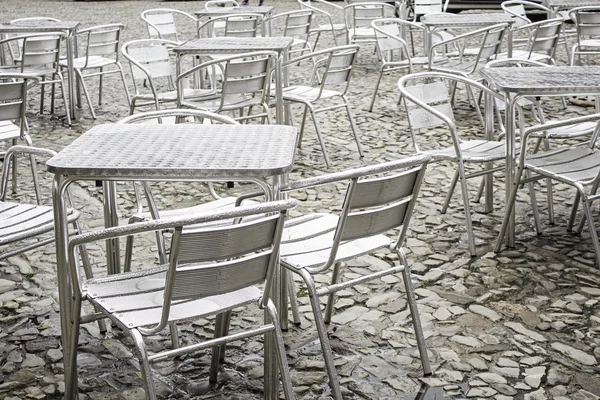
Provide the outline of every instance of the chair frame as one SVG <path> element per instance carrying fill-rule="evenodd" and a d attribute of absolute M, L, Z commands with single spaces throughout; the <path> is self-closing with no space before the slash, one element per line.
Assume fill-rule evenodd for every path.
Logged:
<path fill-rule="evenodd" d="M 309 34 L 309 39 L 313 32 L 317 34 L 314 44 L 312 45 L 313 51 L 317 49 L 317 47 L 321 33 L 326 32 L 331 32 L 334 41 L 334 45 L 338 46 L 337 36 L 341 34 L 347 33 L 345 18 L 343 18 L 343 23 L 335 24 L 332 15 L 333 12 L 337 12 L 343 14 L 343 7 L 324 0 L 315 0 L 309 1 L 297 0 L 297 3 L 300 5 L 301 9 L 308 9 L 313 11 L 318 14 L 323 16 L 328 22 L 327 24 L 321 24 L 316 27 L 312 28 Z M 322 6 L 331 8 L 332 12 L 328 12 L 318 7 L 317 4 Z M 342 32 L 339 34 L 336 32 Z"/>
<path fill-rule="evenodd" d="M 377 39 L 371 24 L 374 20 L 386 18 L 386 9 L 394 17 L 396 8 L 389 3 L 367 2 L 360 2 L 346 5 L 343 10 L 347 29 L 347 44 L 366 43 L 375 43 Z"/>
<path fill-rule="evenodd" d="M 577 54 L 579 63 L 581 65 L 581 56 L 583 55 L 587 56 L 589 65 L 589 55 L 600 55 L 600 18 L 598 12 L 600 12 L 600 6 L 592 7 L 580 7 L 574 8 L 569 11 L 570 18 L 575 22 L 577 34 L 577 41 L 572 48 L 570 56 L 570 65 L 575 65 L 575 57 Z M 593 40 L 598 41 L 596 45 L 588 44 L 583 38 L 587 36 L 594 36 L 598 38 Z M 586 18 L 583 18 L 584 14 Z"/>
<path fill-rule="evenodd" d="M 149 38 L 152 39 L 167 39 L 163 36 L 170 35 L 175 35 L 175 40 L 178 44 L 182 42 L 177 31 L 175 21 L 173 14 L 180 15 L 189 19 L 194 23 L 195 27 L 199 19 L 190 14 L 179 10 L 166 8 L 159 8 L 155 9 L 144 10 L 141 15 L 142 20 L 147 23 Z M 163 24 L 158 24 L 158 21 L 149 21 L 152 19 L 151 15 L 170 15 L 170 22 L 167 16 L 167 22 Z M 173 27 L 165 32 L 165 28 L 162 25 Z"/>
<path fill-rule="evenodd" d="M 73 324 L 70 344 L 70 362 L 73 367 L 65 377 L 67 397 L 77 397 L 77 353 L 80 324 L 107 317 L 123 330 L 131 334 L 140 363 L 147 398 L 155 400 L 150 363 L 204 349 L 213 348 L 213 364 L 219 360 L 221 346 L 228 342 L 268 333 L 273 334 L 272 343 L 276 351 L 285 397 L 290 400 L 294 397 L 276 308 L 270 298 L 273 283 L 273 276 L 277 263 L 281 235 L 287 210 L 297 205 L 296 200 L 286 200 L 219 212 L 198 214 L 180 218 L 142 222 L 120 227 L 109 228 L 96 232 L 86 233 L 70 240 L 68 246 L 69 270 L 72 286 L 74 303 L 72 312 Z M 145 273 L 153 274 L 156 269 L 117 275 L 81 282 L 80 272 L 74 256 L 77 248 L 88 243 L 148 232 L 153 232 L 169 228 L 175 231 L 169 263 L 166 269 L 163 304 L 161 309 L 159 322 L 132 327 L 126 325 L 112 312 L 102 308 L 102 298 L 95 300 L 87 291 L 87 286 L 100 283 L 137 277 Z M 187 288 L 183 280 L 187 275 L 189 280 L 195 273 L 203 283 L 202 277 L 214 279 L 216 269 L 248 262 L 252 259 L 260 259 L 259 255 L 267 258 L 260 277 L 266 284 L 257 306 L 265 311 L 265 324 L 249 331 L 232 334 L 221 330 L 218 321 L 214 339 L 150 355 L 145 348 L 143 337 L 161 332 L 169 323 L 204 315 L 218 313 L 218 319 L 238 305 L 209 312 L 198 312 L 193 315 L 179 317 L 170 315 L 171 301 L 185 298 L 191 300 L 231 293 L 254 284 L 247 279 L 244 283 L 222 281 L 217 285 L 193 285 Z M 244 250 L 236 249 L 234 243 L 200 254 L 191 254 L 190 249 L 179 250 L 183 242 L 182 230 L 185 226 L 212 222 L 232 218 L 240 218 L 257 214 L 271 214 L 268 218 L 245 224 L 207 229 L 202 232 L 187 233 L 199 238 L 220 235 L 227 231 L 240 235 L 257 225 L 263 225 L 267 222 L 274 223 L 271 238 L 264 237 L 264 246 L 248 250 L 252 245 L 243 246 Z M 83 300 L 90 300 L 102 314 L 81 315 Z M 214 261 L 214 264 L 198 266 L 201 261 Z M 261 250 L 261 254 L 251 255 L 254 250 Z M 186 268 L 180 268 L 180 258 L 185 264 Z M 267 362 L 266 369 L 270 372 L 271 365 Z"/>
<path fill-rule="evenodd" d="M 85 83 L 85 78 L 99 76 L 98 97 L 98 105 L 102 105 L 102 96 L 103 76 L 116 73 L 119 73 L 125 90 L 128 106 L 131 106 L 131 99 L 125 78 L 123 68 L 119 60 L 119 56 L 121 33 L 125 29 L 125 25 L 121 24 L 106 24 L 92 27 L 77 31 L 75 35 L 78 37 L 86 36 L 86 42 L 85 57 L 85 62 L 83 66 L 74 68 L 81 82 L 86 99 L 93 119 L 97 118 L 94 110 L 89 92 Z M 107 61 L 111 59 L 105 56 L 115 54 L 114 62 L 110 63 L 105 63 L 101 66 L 95 66 L 90 63 L 90 57 L 95 57 L 99 56 Z M 115 65 L 118 69 L 105 71 L 104 68 L 111 65 Z M 99 69 L 99 71 L 83 74 L 86 69 Z M 68 64 L 65 62 L 60 65 L 65 68 Z M 111 51 L 114 47 L 114 51 Z"/>
<path fill-rule="evenodd" d="M 265 36 L 266 31 L 265 30 L 264 17 L 262 14 L 252 13 L 237 13 L 235 14 L 221 15 L 213 17 L 197 25 L 197 37 L 217 37 L 216 31 L 214 28 L 216 25 L 223 24 L 225 30 L 223 35 L 219 36 L 230 37 L 248 37 Z M 254 25 L 253 29 L 240 28 L 238 25 L 247 20 L 254 20 Z M 230 25 L 234 26 L 232 30 L 230 30 Z M 202 35 L 204 31 L 207 35 Z M 259 33 L 259 26 L 260 28 L 260 36 Z"/>
<path fill-rule="evenodd" d="M 416 156 L 381 164 L 358 168 L 293 182 L 281 190 L 285 192 L 301 190 L 344 181 L 349 182 L 344 202 L 335 226 L 318 226 L 314 232 L 308 232 L 302 237 L 288 237 L 285 231 L 312 219 L 313 215 L 298 218 L 287 222 L 282 241 L 281 258 L 282 271 L 288 271 L 298 274 L 303 280 L 307 288 L 328 376 L 333 398 L 337 400 L 343 399 L 325 324 L 330 322 L 333 310 L 334 296 L 336 292 L 358 284 L 392 274 L 402 273 L 424 375 L 432 374 L 411 280 L 410 268 L 402 247 L 406 236 L 411 216 L 427 164 L 431 157 L 423 154 Z M 342 262 L 356 257 L 340 250 L 346 243 L 353 248 L 362 240 L 374 237 L 380 237 L 382 242 L 363 244 L 359 256 L 386 246 L 399 257 L 399 265 L 346 281 L 340 282 Z M 295 265 L 293 259 L 286 255 L 285 245 L 312 239 L 331 232 L 329 228 L 335 231 L 324 264 L 313 259 L 314 265 Z M 321 273 L 331 271 L 331 284 L 320 289 L 316 288 L 312 275 Z M 295 323 L 300 324 L 292 283 L 289 294 L 292 299 L 292 309 Z M 391 229 L 399 229 L 398 238 L 387 238 L 384 243 L 382 236 Z M 321 295 L 328 295 L 328 301 L 323 315 L 319 300 Z M 287 285 L 282 285 L 281 299 L 287 299 Z M 282 272 L 282 282 L 290 281 Z M 324 252 L 328 243 L 321 243 Z M 386 172 L 394 175 L 382 177 Z M 282 310 L 282 318 L 288 317 Z M 281 326 L 287 326 L 285 320 Z"/>
<path fill-rule="evenodd" d="M 312 52 L 313 48 L 309 41 L 309 37 L 312 31 L 312 22 L 314 18 L 315 11 L 311 9 L 301 9 L 280 13 L 264 19 L 263 24 L 268 25 L 275 21 L 285 19 L 285 23 L 282 36 L 287 37 L 293 37 L 294 40 L 288 51 L 289 56 L 296 53 L 302 54 L 306 51 Z"/>

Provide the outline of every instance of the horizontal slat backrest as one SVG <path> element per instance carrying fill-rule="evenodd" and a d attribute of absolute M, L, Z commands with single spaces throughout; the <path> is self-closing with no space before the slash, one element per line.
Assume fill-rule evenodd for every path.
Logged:
<path fill-rule="evenodd" d="M 498 29 L 487 32 L 487 33 L 481 47 L 480 57 L 480 61 L 487 61 L 493 56 L 499 53 L 501 48 L 504 33 L 504 29 Z"/>
<path fill-rule="evenodd" d="M 278 214 L 260 220 L 216 228 L 198 229 L 189 229 L 183 232 L 178 254 L 178 260 L 179 264 L 210 262 L 234 258 L 266 248 L 272 245 L 275 230 L 279 216 Z"/>
<path fill-rule="evenodd" d="M 535 52 L 544 51 L 550 53 L 555 49 L 557 44 L 560 33 L 562 23 L 553 23 L 546 25 L 542 25 L 537 28 L 534 33 L 533 39 L 530 45 L 530 51 Z"/>
<path fill-rule="evenodd" d="M 346 200 L 349 204 L 350 211 L 345 222 L 341 240 L 351 240 L 383 233 L 401 226 L 405 223 L 407 215 L 406 211 L 413 200 L 415 191 L 422 167 L 417 167 L 390 176 L 359 180 L 355 185 Z"/>
<path fill-rule="evenodd" d="M 351 72 L 356 56 L 357 52 L 353 50 L 352 51 L 348 51 L 333 53 L 329 58 L 327 72 L 322 84 L 325 86 L 331 86 L 343 84 L 349 81 Z"/>
<path fill-rule="evenodd" d="M 116 28 L 105 29 L 91 32 L 90 31 L 88 47 L 88 56 L 100 56 L 114 54 L 118 52 L 119 46 L 120 28 Z"/>
<path fill-rule="evenodd" d="M 446 85 L 443 81 L 438 81 L 431 83 L 427 83 L 411 86 L 406 86 L 405 89 L 408 93 L 451 119 L 454 120 L 453 110 L 450 103 L 450 99 Z M 413 129 L 419 129 L 444 125 L 443 121 L 429 112 L 423 109 L 407 99 L 406 103 L 408 111 L 408 117 L 410 124 Z"/>
<path fill-rule="evenodd" d="M 312 16 L 312 12 L 304 12 L 292 14 L 287 17 L 285 30 L 284 31 L 284 36 L 293 37 L 303 36 L 308 34 L 310 30 Z"/>
<path fill-rule="evenodd" d="M 146 19 L 156 27 L 159 31 L 161 35 L 169 35 L 177 33 L 176 28 L 175 22 L 172 13 L 162 13 L 160 14 L 146 14 Z M 160 36 L 152 26 L 148 25 L 148 31 L 151 38 L 157 38 Z"/>
<path fill-rule="evenodd" d="M 213 263 L 205 265 L 181 266 L 176 271 L 174 280 L 172 300 L 182 300 L 212 296 L 230 292 L 252 285 L 263 283 L 267 274 L 271 250 L 253 256 L 220 263 Z"/>
<path fill-rule="evenodd" d="M 369 5 L 365 6 L 358 6 L 354 8 L 354 28 L 371 27 L 372 21 L 377 19 L 384 18 L 385 16 L 384 10 L 383 6 L 373 5 Z"/>
<path fill-rule="evenodd" d="M 42 37 L 38 36 L 39 37 L 26 38 L 23 43 L 23 49 L 22 64 L 25 66 L 39 66 L 59 62 L 60 44 L 60 36 L 46 36 Z"/>
<path fill-rule="evenodd" d="M 232 17 L 227 19 L 226 23 L 225 32 L 225 36 L 230 37 L 253 37 L 257 36 L 258 26 L 258 17 Z"/>
<path fill-rule="evenodd" d="M 414 11 L 415 15 L 424 15 L 432 13 L 438 13 L 442 12 L 442 0 L 414 0 Z"/>
<path fill-rule="evenodd" d="M 171 76 L 171 67 L 168 50 L 165 46 L 159 45 L 154 46 L 141 47 L 133 48 L 129 48 L 127 52 L 134 60 L 138 62 L 149 71 L 151 77 L 157 78 Z M 135 79 L 142 79 L 146 78 L 145 73 L 132 64 L 132 71 Z"/>
<path fill-rule="evenodd" d="M 580 35 L 587 36 L 593 36 L 600 35 L 600 12 L 594 12 L 578 11 L 577 16 L 578 30 Z"/>
<path fill-rule="evenodd" d="M 269 57 L 248 60 L 228 62 L 225 73 L 226 77 L 226 81 L 223 86 L 223 89 L 226 94 L 233 94 L 254 93 L 264 90 L 269 76 L 269 72 L 271 68 Z"/>
<path fill-rule="evenodd" d="M 393 37 L 389 36 L 390 35 L 400 38 L 401 36 L 400 27 L 395 23 L 389 23 L 384 25 L 378 25 L 378 29 L 382 31 L 376 30 L 376 34 L 378 46 L 381 52 L 389 51 L 393 50 L 402 49 L 403 47 L 402 43 L 397 39 Z M 384 34 L 388 33 L 389 35 Z"/>

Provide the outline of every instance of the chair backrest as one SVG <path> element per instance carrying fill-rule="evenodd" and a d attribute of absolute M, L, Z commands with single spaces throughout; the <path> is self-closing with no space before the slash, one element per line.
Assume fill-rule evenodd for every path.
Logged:
<path fill-rule="evenodd" d="M 411 49 L 405 38 L 406 33 L 416 31 L 424 32 L 424 28 L 419 24 L 396 18 L 388 18 L 384 19 L 379 19 L 372 22 L 373 27 L 377 38 L 377 44 L 379 52 L 384 62 L 402 61 L 407 60 L 409 71 L 412 72 L 411 53 Z"/>
<path fill-rule="evenodd" d="M 13 62 L 20 61 L 22 52 L 22 41 L 17 41 L 15 46 L 11 45 L 14 43 L 11 43 L 7 46 Z M 28 17 L 24 18 L 20 18 L 16 19 L 10 21 L 11 24 L 20 22 L 43 21 L 47 21 L 60 22 L 60 20 L 55 18 L 47 17 Z M 8 34 L 4 37 L 18 36 L 18 34 L 12 35 Z"/>
<path fill-rule="evenodd" d="M 265 19 L 264 24 L 272 24 L 277 22 L 283 20 L 283 36 L 288 37 L 292 37 L 306 40 L 310 32 L 312 22 L 315 12 L 311 9 L 306 8 L 304 9 L 281 13 Z"/>
<path fill-rule="evenodd" d="M 355 30 L 361 28 L 370 28 L 373 20 L 394 16 L 395 8 L 393 5 L 385 3 L 368 2 L 366 3 L 356 3 L 350 4 L 344 7 L 344 13 L 346 20 L 346 25 L 348 30 Z"/>
<path fill-rule="evenodd" d="M 562 29 L 563 23 L 564 22 L 562 18 L 555 18 L 530 24 L 531 32 L 528 42 L 527 49 L 530 58 L 532 53 L 546 53 L 549 59 L 553 59 Z"/>
<path fill-rule="evenodd" d="M 550 9 L 544 5 L 530 1 L 522 0 L 509 0 L 501 3 L 501 7 L 505 14 L 506 14 L 513 18 L 514 22 L 513 24 L 513 28 L 517 28 L 526 25 L 530 24 L 532 22 L 527 15 L 526 9 L 534 9 L 549 13 Z"/>
<path fill-rule="evenodd" d="M 357 57 L 359 49 L 359 45 L 349 45 L 331 48 L 312 53 L 316 60 L 313 70 L 313 82 L 317 76 L 321 76 L 320 83 L 320 90 L 317 99 L 320 98 L 322 92 L 329 87 L 338 87 L 343 94 L 347 93 L 350 83 L 351 73 Z M 308 55 L 302 56 L 307 57 Z"/>
<path fill-rule="evenodd" d="M 578 40 L 580 46 L 582 40 L 600 37 L 600 7 L 578 7 L 569 11 L 569 15 L 576 25 Z"/>
<path fill-rule="evenodd" d="M 428 149 L 443 148 L 447 145 L 438 146 L 437 140 L 431 137 L 434 131 L 429 128 L 445 126 L 449 131 L 457 157 L 462 158 L 459 144 L 461 140 L 457 132 L 452 99 L 450 95 L 449 88 L 458 84 L 466 87 L 474 93 L 480 92 L 489 95 L 491 99 L 504 99 L 499 94 L 478 82 L 456 74 L 450 74 L 442 72 L 424 72 L 404 76 L 398 81 L 398 86 L 405 105 L 413 144 L 417 152 L 421 151 L 421 144 Z M 484 123 L 477 117 L 468 119 L 471 126 L 474 120 Z M 419 130 L 424 132 L 420 135 L 416 135 Z M 418 140 L 418 136 L 423 136 L 422 140 Z M 486 102 L 488 96 L 484 96 Z"/>
<path fill-rule="evenodd" d="M 239 3 L 235 0 L 209 0 L 205 2 L 204 7 L 205 9 L 221 7 L 239 7 Z"/>
<path fill-rule="evenodd" d="M 126 27 L 122 24 L 106 24 L 108 25 L 95 26 L 78 32 L 78 36 L 87 36 L 86 59 L 86 66 L 89 62 L 89 57 L 100 56 L 106 58 L 114 55 L 115 60 L 118 61 L 121 35 L 122 31 Z"/>
<path fill-rule="evenodd" d="M 176 25 L 175 16 L 176 15 L 182 16 L 183 18 L 188 19 L 195 24 L 197 22 L 197 18 L 185 12 L 174 9 L 161 8 L 157 9 L 153 9 L 145 10 L 141 15 L 142 20 L 146 22 L 149 35 L 150 38 L 154 38 L 167 39 L 172 38 L 177 42 L 181 42 Z"/>
<path fill-rule="evenodd" d="M 26 73 L 30 69 L 43 66 L 51 66 L 58 70 L 59 66 L 61 47 L 61 40 L 65 38 L 67 34 L 60 32 L 49 32 L 41 34 L 31 34 L 13 37 L 12 40 L 22 40 L 23 45 L 21 59 L 21 72 Z"/>
<path fill-rule="evenodd" d="M 413 9 L 415 20 L 420 16 L 428 14 L 445 12 L 448 4 L 448 0 L 414 0 Z"/>
<path fill-rule="evenodd" d="M 302 10 L 311 10 L 317 13 L 316 19 L 319 16 L 324 17 L 327 24 L 345 24 L 344 12 L 344 8 L 341 6 L 332 2 L 329 2 L 325 0 L 314 0 L 310 1 L 296 0 Z"/>
<path fill-rule="evenodd" d="M 0 73 L 0 121 L 18 121 L 20 129 L 20 135 L 23 140 L 25 136 L 26 124 L 27 93 L 28 87 L 33 82 L 38 82 L 38 77 L 22 74 L 6 74 Z"/>
<path fill-rule="evenodd" d="M 174 76 L 168 47 L 176 46 L 178 42 L 160 39 L 142 39 L 128 42 L 123 45 L 122 50 L 123 55 L 130 63 L 133 80 L 143 79 L 147 79 L 151 82 L 153 78 L 170 77 Z"/>
<path fill-rule="evenodd" d="M 262 35 L 263 16 L 261 14 L 249 13 L 239 13 L 237 14 L 224 15 L 210 18 L 198 27 L 199 37 L 201 32 L 212 32 L 212 37 L 222 36 L 225 37 L 254 37 Z M 225 28 L 221 31 L 214 28 L 222 24 L 223 24 Z"/>

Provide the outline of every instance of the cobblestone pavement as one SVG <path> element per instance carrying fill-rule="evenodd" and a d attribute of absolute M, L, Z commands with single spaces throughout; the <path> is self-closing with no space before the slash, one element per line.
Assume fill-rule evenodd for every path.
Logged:
<path fill-rule="evenodd" d="M 453 166 L 442 162 L 429 167 L 406 245 L 413 272 L 418 302 L 434 374 L 423 378 L 400 277 L 390 277 L 340 293 L 329 330 L 346 399 L 443 399 L 447 398 L 592 400 L 600 398 L 600 276 L 594 266 L 594 254 L 588 233 L 576 237 L 565 229 L 574 192 L 563 185 L 555 185 L 556 225 L 545 225 L 542 236 L 535 235 L 528 196 L 523 189 L 517 201 L 517 247 L 496 254 L 491 251 L 503 213 L 503 178 L 495 179 L 495 211 L 485 215 L 482 204 L 474 204 L 473 216 L 478 256 L 468 256 L 463 210 L 457 192 L 446 215 L 439 213 L 453 173 Z M 0 263 L 0 399 L 56 399 L 64 392 L 62 355 L 59 328 L 54 247 L 46 246 Z M 360 54 L 350 96 L 366 155 L 360 160 L 346 120 L 336 111 L 322 115 L 324 135 L 335 165 L 326 169 L 313 130 L 309 127 L 291 179 L 409 156 L 413 152 L 404 112 L 397 105 L 396 75 L 385 76 L 374 113 L 367 110 L 378 67 L 373 48 L 365 45 Z M 258 399 L 262 391 L 262 340 L 232 343 L 218 383 L 211 387 L 207 381 L 209 353 L 156 363 L 154 375 L 162 397 L 181 399 Z M 78 356 L 81 399 L 143 399 L 138 363 L 133 357 L 129 338 L 116 330 L 101 336 L 95 324 L 83 326 Z M 154 2 L 150 1 L 82 2 L 39 0 L 1 0 L 0 11 L 3 20 L 38 15 L 82 21 L 84 26 L 113 22 L 126 23 L 125 41 L 147 36 L 139 16 L 142 10 L 163 7 L 192 11 L 204 6 L 202 2 Z M 93 122 L 86 106 L 71 128 L 64 126 L 62 101 L 58 101 L 58 118 L 39 114 L 38 92 L 33 91 L 29 102 L 31 134 L 36 145 L 59 150 L 96 123 L 114 122 L 128 113 L 120 82 L 108 76 L 103 106 L 97 108 L 98 120 Z M 328 398 L 329 392 L 307 298 L 299 289 L 302 323 L 284 333 L 297 399 Z M 100 190 L 91 182 L 72 187 L 86 230 L 102 226 Z M 310 211 L 339 209 L 343 193 L 341 185 L 296 193 L 301 205 L 291 214 L 296 215 Z M 158 185 L 160 207 L 178 207 L 193 204 L 209 196 L 203 186 L 192 184 Z M 347 273 L 357 275 L 394 261 L 391 255 L 383 253 L 349 263 Z M 180 326 L 184 342 L 212 336 L 212 321 L 201 319 Z M 571 103 L 565 111 L 557 100 L 545 102 L 546 114 L 560 118 L 590 113 L 592 108 Z M 136 243 L 136 261 L 155 263 L 155 246 L 150 236 Z M 134 208 L 131 187 L 122 184 L 119 191 L 119 203 L 123 224 Z M 475 115 L 460 91 L 458 122 L 470 127 Z M 243 327 L 261 319 L 260 314 L 242 308 L 233 321 L 234 327 Z M 20 183 L 16 199 L 29 201 L 33 195 L 25 177 Z M 90 248 L 96 272 L 102 273 L 103 249 Z M 156 335 L 151 343 L 153 352 L 170 344 L 167 335 Z M 294 1 L 273 2 L 279 12 L 296 8 Z M 431 140 L 448 141 L 442 130 L 431 130 Z M 236 193 L 246 188 L 237 184 L 234 189 L 220 188 L 222 193 Z M 300 79 L 308 64 L 299 66 L 292 76 Z M 184 36 L 193 37 L 193 27 L 184 28 Z M 559 64 L 566 60 L 563 48 L 559 49 Z M 478 182 L 469 183 L 474 198 Z M 542 216 L 546 217 L 546 208 L 541 196 Z"/>

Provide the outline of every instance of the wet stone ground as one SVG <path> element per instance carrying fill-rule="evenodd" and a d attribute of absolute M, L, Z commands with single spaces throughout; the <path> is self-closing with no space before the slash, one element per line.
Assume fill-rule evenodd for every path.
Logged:
<path fill-rule="evenodd" d="M 494 212 L 485 215 L 482 204 L 472 204 L 478 257 L 468 255 L 463 209 L 457 192 L 446 215 L 439 214 L 454 169 L 450 163 L 437 163 L 428 169 L 406 244 L 433 371 L 431 377 L 423 377 L 400 276 L 393 276 L 339 293 L 329 331 L 344 394 L 347 399 L 464 399 L 587 400 L 600 399 L 600 279 L 588 233 L 577 236 L 565 231 L 574 192 L 564 185 L 554 185 L 556 224 L 548 226 L 545 196 L 539 196 L 544 227 L 542 236 L 535 235 L 529 197 L 523 189 L 517 203 L 517 247 L 497 253 L 491 252 L 503 214 L 503 178 L 499 175 L 495 181 Z M 0 399 L 57 399 L 64 393 L 62 354 L 58 312 L 54 247 L 50 245 L 0 262 Z M 360 160 L 346 120 L 338 111 L 322 114 L 323 131 L 334 165 L 326 169 L 312 127 L 308 126 L 291 180 L 407 156 L 413 152 L 405 114 L 397 105 L 396 75 L 385 76 L 374 112 L 367 111 L 378 68 L 373 48 L 366 44 L 361 51 L 349 95 L 366 155 Z M 251 340 L 231 344 L 217 385 L 208 385 L 209 353 L 202 353 L 154 364 L 154 377 L 162 399 L 259 399 L 263 390 L 263 341 Z M 80 399 L 143 399 L 139 370 L 129 338 L 115 329 L 102 336 L 95 324 L 83 325 L 79 346 Z M 113 22 L 126 23 L 125 41 L 147 36 L 139 14 L 146 9 L 166 6 L 191 12 L 203 6 L 202 2 L 163 2 L 141 1 L 84 2 L 38 0 L 3 0 L 0 4 L 1 20 L 42 15 L 68 20 L 81 20 L 84 27 Z M 120 82 L 112 76 L 105 79 L 104 104 L 96 109 L 98 119 L 93 121 L 86 106 L 79 110 L 79 118 L 70 128 L 64 125 L 64 107 L 59 99 L 57 117 L 39 112 L 39 88 L 30 91 L 29 110 L 30 133 L 36 145 L 59 150 L 95 124 L 115 121 L 129 114 Z M 303 323 L 283 333 L 297 399 L 328 398 L 329 392 L 306 292 L 297 286 Z M 86 230 L 102 226 L 101 190 L 91 181 L 71 187 Z M 160 207 L 173 208 L 208 200 L 207 190 L 200 184 L 160 184 L 155 188 Z M 338 210 L 342 200 L 343 186 L 331 186 L 294 194 L 301 201 L 293 216 L 313 211 Z M 396 260 L 390 254 L 380 253 L 348 263 L 346 276 L 357 276 Z M 179 326 L 184 344 L 212 336 L 212 320 L 200 319 Z M 571 102 L 566 110 L 553 98 L 543 103 L 548 116 L 556 118 L 588 114 L 593 108 Z M 476 134 L 474 110 L 466 104 L 464 91 L 459 91 L 457 119 L 466 137 Z M 156 264 L 156 247 L 151 235 L 138 240 L 134 251 L 136 264 Z M 136 208 L 130 185 L 119 185 L 120 218 L 123 224 Z M 241 307 L 232 321 L 233 329 L 246 327 L 262 319 L 260 312 Z M 28 202 L 33 196 L 25 166 L 15 199 Z M 90 247 L 95 273 L 104 274 L 102 247 Z M 149 339 L 151 352 L 170 346 L 167 334 Z M 428 131 L 431 141 L 449 142 L 443 129 Z M 294 1 L 272 2 L 279 12 L 296 8 Z M 293 79 L 305 78 L 309 65 L 304 63 L 291 73 Z M 234 194 L 249 188 L 238 184 L 232 189 L 218 187 L 221 194 Z M 193 26 L 180 26 L 183 37 L 193 37 Z M 560 48 L 558 64 L 565 64 L 565 50 Z M 470 182 L 471 196 L 475 196 L 479 182 Z M 545 184 L 538 184 L 538 192 L 545 193 Z M 42 183 L 49 190 L 51 176 Z M 323 45 L 332 45 L 332 40 L 325 37 Z"/>

